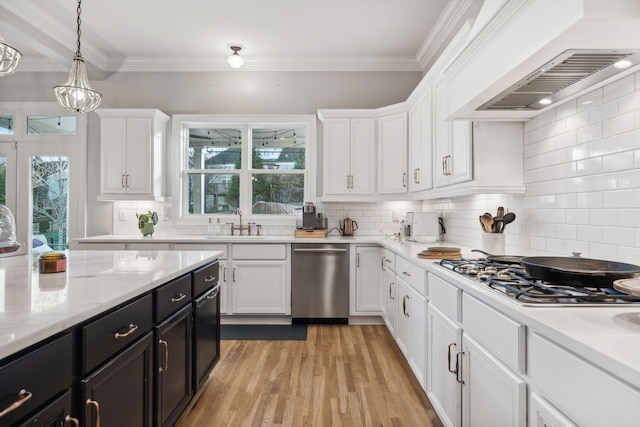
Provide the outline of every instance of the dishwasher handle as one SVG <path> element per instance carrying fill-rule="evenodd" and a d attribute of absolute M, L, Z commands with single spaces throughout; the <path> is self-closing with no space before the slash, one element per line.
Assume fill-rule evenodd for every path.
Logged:
<path fill-rule="evenodd" d="M 347 252 L 347 249 L 339 248 L 296 248 L 295 247 L 294 252 L 318 253 L 338 253 Z"/>

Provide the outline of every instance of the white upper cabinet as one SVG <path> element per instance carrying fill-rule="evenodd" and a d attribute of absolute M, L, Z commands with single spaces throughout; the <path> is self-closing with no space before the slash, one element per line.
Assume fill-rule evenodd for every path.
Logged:
<path fill-rule="evenodd" d="M 95 110 L 100 118 L 100 191 L 99 200 L 155 200 L 164 196 L 163 192 L 166 127 L 169 116 L 157 110 L 115 109 Z"/>
<path fill-rule="evenodd" d="M 410 109 L 409 114 L 409 192 L 416 192 L 430 189 L 432 185 L 432 140 L 433 136 L 432 99 L 430 88 L 425 95 Z"/>
<path fill-rule="evenodd" d="M 407 179 L 407 112 L 401 112 L 395 114 L 383 116 L 378 119 L 379 146 L 379 157 L 378 186 L 380 194 L 395 194 L 406 193 L 408 184 Z"/>
<path fill-rule="evenodd" d="M 324 122 L 323 133 L 324 195 L 348 195 L 352 194 L 371 195 L 375 193 L 375 118 L 326 118 Z"/>

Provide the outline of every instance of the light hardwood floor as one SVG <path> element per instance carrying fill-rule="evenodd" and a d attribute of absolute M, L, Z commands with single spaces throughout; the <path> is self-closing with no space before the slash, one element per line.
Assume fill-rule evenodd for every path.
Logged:
<path fill-rule="evenodd" d="M 385 326 L 379 325 L 356 326 L 352 325 L 309 325 L 307 341 L 250 341 L 230 340 L 221 342 L 222 357 L 208 380 L 177 423 L 176 427 L 199 426 L 335 426 L 353 427 L 364 426 L 408 426 L 433 427 L 442 426 L 431 405 Z"/>

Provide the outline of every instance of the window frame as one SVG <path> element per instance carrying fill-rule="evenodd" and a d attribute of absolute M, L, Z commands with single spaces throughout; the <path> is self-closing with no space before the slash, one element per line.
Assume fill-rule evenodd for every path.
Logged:
<path fill-rule="evenodd" d="M 316 152 L 316 116 L 307 114 L 277 115 L 232 115 L 200 114 L 196 115 L 173 115 L 172 120 L 172 164 L 174 172 L 172 176 L 172 216 L 174 225 L 201 225 L 206 223 L 207 219 L 213 217 L 228 218 L 228 221 L 235 221 L 236 215 L 216 213 L 208 214 L 188 214 L 188 173 L 201 172 L 212 173 L 212 170 L 187 170 L 188 129 L 196 127 L 209 128 L 242 128 L 242 165 L 240 169 L 221 169 L 214 172 L 220 174 L 239 174 L 240 180 L 239 208 L 243 214 L 243 220 L 257 222 L 263 225 L 295 225 L 295 215 L 276 215 L 252 214 L 252 194 L 251 175 L 256 174 L 292 174 L 303 175 L 305 184 L 304 193 L 304 201 L 316 201 L 316 177 L 317 173 Z M 283 127 L 306 128 L 305 169 L 289 170 L 271 170 L 265 169 L 255 170 L 251 169 L 252 149 L 250 138 L 250 129 L 279 128 Z"/>

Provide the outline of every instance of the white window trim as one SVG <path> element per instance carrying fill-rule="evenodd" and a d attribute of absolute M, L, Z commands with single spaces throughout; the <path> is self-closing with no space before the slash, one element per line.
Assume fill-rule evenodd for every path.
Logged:
<path fill-rule="evenodd" d="M 172 150 L 170 154 L 172 170 L 172 224 L 179 226 L 187 226 L 204 225 L 207 218 L 212 217 L 228 217 L 228 221 L 236 221 L 237 216 L 228 214 L 192 215 L 187 214 L 187 200 L 182 196 L 186 189 L 186 171 L 185 144 L 188 140 L 186 134 L 188 127 L 213 127 L 235 126 L 252 127 L 295 126 L 307 128 L 306 165 L 304 174 L 305 184 L 304 201 L 316 201 L 316 172 L 317 166 L 316 119 L 315 115 L 302 114 L 284 115 L 209 115 L 197 114 L 195 115 L 172 115 Z M 295 215 L 251 215 L 251 183 L 249 179 L 244 179 L 240 194 L 240 208 L 243 213 L 243 222 L 257 222 L 263 225 L 286 226 L 295 226 Z M 243 164 L 250 164 L 251 150 L 242 150 Z M 243 131 L 243 148 L 248 146 L 247 133 Z M 252 174 L 250 170 L 244 170 L 236 171 L 242 174 Z M 266 170 L 261 170 L 257 173 L 276 173 Z M 228 173 L 237 173 L 229 169 Z"/>

